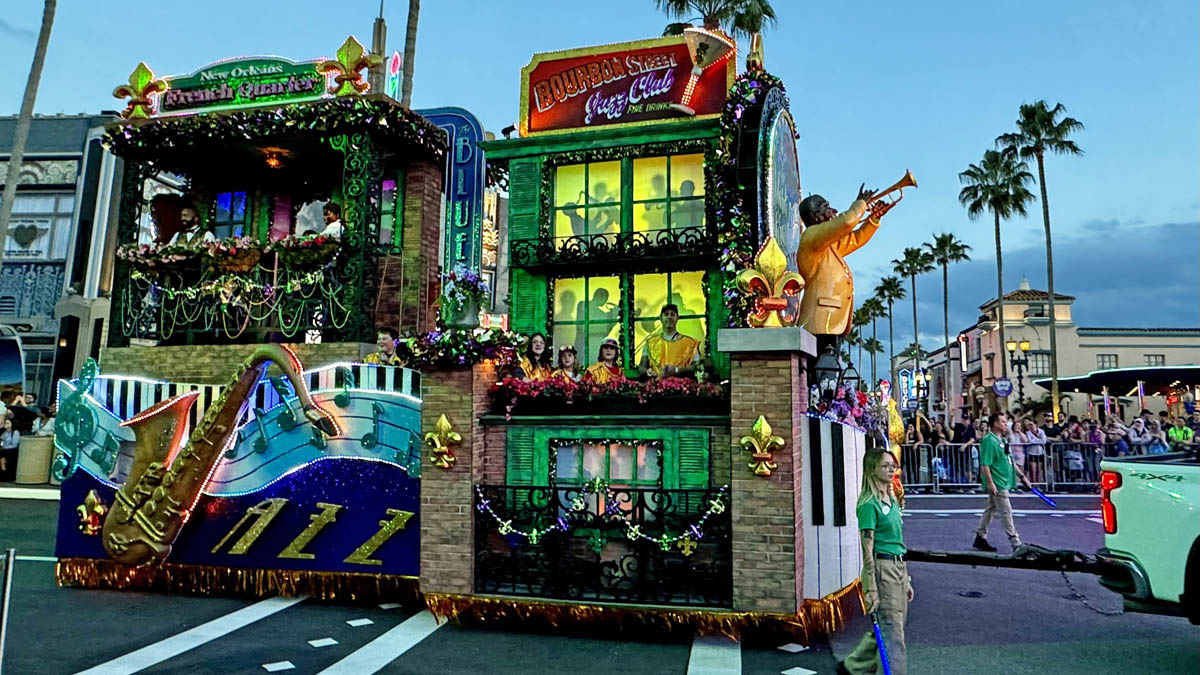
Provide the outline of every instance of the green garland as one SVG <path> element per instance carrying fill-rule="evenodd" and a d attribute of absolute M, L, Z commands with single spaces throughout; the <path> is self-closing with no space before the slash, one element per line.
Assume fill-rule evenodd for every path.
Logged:
<path fill-rule="evenodd" d="M 104 138 L 104 145 L 118 156 L 161 162 L 171 160 L 180 148 L 201 147 L 211 148 L 211 141 L 254 142 L 306 133 L 328 136 L 353 133 L 367 133 L 391 146 L 402 146 L 405 151 L 437 162 L 443 158 L 447 144 L 445 134 L 423 117 L 384 98 L 351 96 L 334 98 L 313 103 L 258 108 L 219 114 L 204 114 L 174 118 L 160 118 L 134 123 L 122 123 L 110 126 Z"/>

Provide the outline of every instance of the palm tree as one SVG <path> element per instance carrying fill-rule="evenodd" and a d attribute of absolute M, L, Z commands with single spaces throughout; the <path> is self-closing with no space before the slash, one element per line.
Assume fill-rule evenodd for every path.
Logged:
<path fill-rule="evenodd" d="M 892 259 L 893 271 L 898 275 L 909 277 L 912 291 L 912 296 L 914 327 L 914 342 L 916 346 L 915 365 L 914 371 L 920 369 L 921 351 L 920 353 L 917 307 L 917 298 L 915 288 L 915 280 L 918 275 L 934 270 L 933 257 L 921 248 L 908 247 L 904 249 L 902 259 Z"/>
<path fill-rule="evenodd" d="M 944 341 L 946 352 L 946 361 L 949 362 L 948 300 L 948 264 L 970 260 L 968 253 L 972 248 L 959 240 L 951 233 L 944 233 L 939 235 L 934 235 L 934 242 L 924 244 L 936 264 L 941 266 L 943 274 L 943 289 Z"/>
<path fill-rule="evenodd" d="M 896 386 L 896 380 L 893 323 L 893 303 L 905 298 L 906 293 L 900 278 L 891 276 L 882 278 L 875 289 L 875 293 L 882 303 L 886 303 L 887 308 L 886 315 L 888 319 L 889 353 L 889 376 L 893 386 Z"/>
<path fill-rule="evenodd" d="M 1000 222 L 1015 215 L 1027 216 L 1026 205 L 1033 199 L 1033 195 L 1026 187 L 1032 177 L 1025 162 L 1021 161 L 1013 150 L 987 150 L 980 164 L 970 164 L 968 169 L 959 174 L 960 183 L 964 185 L 958 197 L 961 204 L 966 208 L 970 219 L 975 220 L 986 211 L 991 211 L 994 217 L 997 276 L 997 321 L 999 328 L 999 339 L 1002 351 L 1005 343 L 1005 334 L 1003 316 L 1003 276 Z M 1007 377 L 1007 361 L 1001 353 L 1002 376 Z"/>
<path fill-rule="evenodd" d="M 858 346 L 858 360 L 854 363 L 861 368 L 862 360 L 862 347 L 865 337 L 862 330 L 866 325 L 870 323 L 870 317 L 868 312 L 864 307 L 860 306 L 860 308 L 854 311 L 852 318 L 853 330 L 857 338 L 856 346 Z"/>
<path fill-rule="evenodd" d="M 871 339 L 877 341 L 877 327 L 876 323 L 877 319 L 888 315 L 883 303 L 878 296 L 872 296 L 863 302 L 862 308 L 870 317 L 872 328 L 872 335 Z M 871 352 L 871 366 L 872 388 L 876 386 L 878 383 L 875 359 L 875 352 Z"/>
<path fill-rule="evenodd" d="M 1068 136 L 1085 128 L 1082 123 L 1070 117 L 1065 117 L 1066 109 L 1060 102 L 1050 109 L 1043 99 L 1035 103 L 1020 105 L 1016 133 L 1004 134 L 996 139 L 997 146 L 1015 151 L 1024 159 L 1035 158 L 1037 164 L 1046 246 L 1048 305 L 1050 320 L 1050 345 L 1051 395 L 1055 420 L 1059 411 L 1059 390 L 1057 360 L 1055 297 L 1051 228 L 1044 165 L 1045 153 L 1079 155 L 1084 153 Z"/>
<path fill-rule="evenodd" d="M 0 198 L 0 242 L 6 242 L 22 164 L 24 151 L 32 120 L 34 106 L 56 10 L 56 0 L 45 0 L 42 22 L 31 67 L 14 132 L 10 155 L 8 159 L 7 170 L 3 194 Z M 0 246 L 0 263 L 3 259 L 4 248 Z"/>
<path fill-rule="evenodd" d="M 656 7 L 672 18 L 679 19 L 683 22 L 669 24 L 664 34 L 677 34 L 687 27 L 689 21 L 700 19 L 706 30 L 724 30 L 734 37 L 749 37 L 760 32 L 765 25 L 774 25 L 776 16 L 769 0 L 655 0 Z"/>
<path fill-rule="evenodd" d="M 863 341 L 863 348 L 867 351 L 870 356 L 872 375 L 872 383 L 870 389 L 874 389 L 877 383 L 875 379 L 876 367 L 876 354 L 881 354 L 884 350 L 882 343 L 874 337 L 870 337 Z"/>
<path fill-rule="evenodd" d="M 420 0 L 409 0 L 409 7 L 406 30 L 403 67 L 403 77 L 402 81 L 401 102 L 405 107 L 411 107 L 411 95 L 413 83 L 418 22 L 420 9 Z"/>

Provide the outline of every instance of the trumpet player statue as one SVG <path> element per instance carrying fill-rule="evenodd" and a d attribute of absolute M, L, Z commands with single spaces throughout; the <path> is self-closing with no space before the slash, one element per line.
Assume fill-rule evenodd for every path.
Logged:
<path fill-rule="evenodd" d="M 879 227 L 881 217 L 900 200 L 886 201 L 880 198 L 904 187 L 916 187 L 910 172 L 899 183 L 877 194 L 860 185 L 858 197 L 845 212 L 840 213 L 818 194 L 809 195 L 799 205 L 799 214 L 805 228 L 801 236 L 797 253 L 798 270 L 805 282 L 805 290 L 800 306 L 797 323 L 813 334 L 840 336 L 850 331 L 853 308 L 853 276 L 843 257 L 857 250 L 868 242 Z"/>

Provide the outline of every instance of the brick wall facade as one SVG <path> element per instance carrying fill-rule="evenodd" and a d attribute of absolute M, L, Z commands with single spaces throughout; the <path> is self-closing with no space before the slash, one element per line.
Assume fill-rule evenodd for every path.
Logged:
<path fill-rule="evenodd" d="M 423 332 L 433 329 L 436 318 L 431 306 L 437 295 L 437 287 L 440 276 L 440 240 L 443 221 L 442 191 L 443 187 L 443 168 L 432 163 L 420 162 L 409 167 L 405 175 L 402 220 L 402 248 L 400 254 L 380 260 L 380 294 L 376 315 L 377 325 L 394 327 L 401 332 Z"/>
<path fill-rule="evenodd" d="M 101 374 L 138 376 L 196 384 L 227 384 L 237 366 L 252 353 L 256 344 L 222 344 L 218 345 L 204 345 L 103 348 L 100 355 Z M 338 362 L 359 360 L 376 349 L 373 344 L 353 342 L 314 344 L 288 344 L 296 353 L 306 370 Z"/>
<path fill-rule="evenodd" d="M 730 463 L 733 510 L 733 564 L 734 608 L 739 611 L 796 612 L 803 600 L 803 546 L 800 487 L 803 474 L 801 450 L 802 418 L 807 402 L 804 358 L 799 352 L 731 353 L 731 412 Z M 750 454 L 739 444 L 760 415 L 765 416 L 775 435 L 784 438 L 785 446 L 773 454 L 778 467 L 769 477 L 757 476 L 747 466 Z"/>
<path fill-rule="evenodd" d="M 432 431 L 439 417 L 444 413 L 463 440 L 455 449 L 456 461 L 447 471 L 430 463 L 428 448 L 424 452 L 421 483 L 421 589 L 425 592 L 464 594 L 474 593 L 474 483 L 480 482 L 483 470 L 485 434 L 478 420 L 487 407 L 487 388 L 496 379 L 492 364 L 478 364 L 472 370 L 432 371 L 423 375 L 422 434 Z"/>

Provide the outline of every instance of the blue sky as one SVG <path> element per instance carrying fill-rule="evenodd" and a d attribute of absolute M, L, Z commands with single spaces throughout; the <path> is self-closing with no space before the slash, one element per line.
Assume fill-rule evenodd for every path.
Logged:
<path fill-rule="evenodd" d="M 1048 160 L 1058 291 L 1077 296 L 1075 317 L 1082 326 L 1200 326 L 1200 10 L 1196 0 L 963 2 L 959 0 L 842 3 L 776 0 L 779 25 L 765 35 L 766 66 L 787 83 L 800 136 L 798 143 L 803 193 L 820 192 L 841 209 L 852 200 L 860 183 L 885 187 L 911 168 L 920 183 L 888 217 L 872 243 L 849 259 L 862 294 L 869 291 L 904 247 L 930 240 L 933 232 L 951 231 L 974 247 L 973 262 L 951 268 L 951 331 L 968 326 L 996 287 L 991 221 L 970 222 L 957 202 L 958 172 L 979 159 L 997 135 L 1013 128 L 1019 104 L 1043 98 L 1061 103 L 1088 128 L 1076 137 L 1086 155 Z M 180 74 L 217 60 L 240 55 L 277 54 L 296 59 L 330 56 L 348 33 L 368 43 L 377 0 L 232 1 L 61 0 L 37 106 L 38 113 L 91 112 L 120 106 L 110 93 L 142 59 L 160 74 Z M 517 119 L 519 71 L 533 52 L 654 37 L 667 22 L 650 0 L 610 0 L 600 3 L 553 0 L 426 0 L 422 7 L 414 92 L 414 107 L 463 106 L 495 131 Z M 41 14 L 41 0 L 7 0 L 0 30 L 0 114 L 16 114 Z M 1033 218 L 1004 223 L 1005 288 L 1015 288 L 1022 276 L 1044 288 L 1045 266 L 1040 206 L 1033 205 Z M 941 274 L 918 280 L 923 341 L 929 347 L 941 341 Z M 402 48 L 407 1 L 386 0 L 390 50 Z M 911 310 L 896 313 L 897 343 L 911 341 Z"/>

